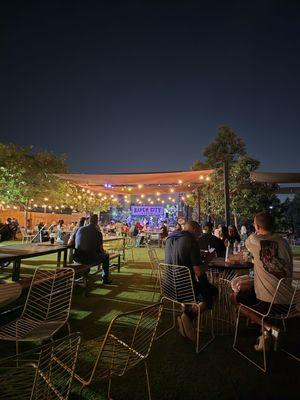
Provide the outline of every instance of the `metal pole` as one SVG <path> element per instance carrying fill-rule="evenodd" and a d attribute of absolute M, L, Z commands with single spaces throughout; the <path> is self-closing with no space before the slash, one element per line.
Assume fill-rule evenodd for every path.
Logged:
<path fill-rule="evenodd" d="M 225 222 L 226 226 L 230 225 L 230 207 L 229 188 L 229 180 L 228 182 L 229 176 L 228 162 L 227 159 L 224 163 L 223 168 L 224 166 L 224 191 L 225 211 Z"/>
<path fill-rule="evenodd" d="M 198 214 L 198 222 L 200 225 L 201 221 L 201 210 L 200 197 L 201 191 L 200 187 L 198 187 L 197 192 L 197 198 Z"/>

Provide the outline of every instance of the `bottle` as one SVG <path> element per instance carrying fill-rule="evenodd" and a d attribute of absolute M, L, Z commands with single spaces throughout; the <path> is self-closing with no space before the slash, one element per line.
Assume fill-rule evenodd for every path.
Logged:
<path fill-rule="evenodd" d="M 238 254 L 238 242 L 236 241 L 234 241 L 233 248 L 233 253 L 234 255 Z"/>

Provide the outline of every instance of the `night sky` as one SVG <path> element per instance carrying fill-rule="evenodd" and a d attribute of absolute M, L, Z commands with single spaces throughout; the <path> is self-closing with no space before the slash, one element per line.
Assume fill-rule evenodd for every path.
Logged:
<path fill-rule="evenodd" d="M 0 83 L 0 142 L 12 142 L 67 155 L 71 171 L 94 173 L 184 170 L 201 157 L 202 149 L 216 137 L 218 125 L 228 125 L 245 140 L 249 154 L 261 161 L 261 171 L 300 171 L 300 0 L 240 1 L 176 1 L 172 0 L 132 1 L 61 1 L 51 0 L 25 1 L 3 0 L 0 7 L 1 34 Z"/>

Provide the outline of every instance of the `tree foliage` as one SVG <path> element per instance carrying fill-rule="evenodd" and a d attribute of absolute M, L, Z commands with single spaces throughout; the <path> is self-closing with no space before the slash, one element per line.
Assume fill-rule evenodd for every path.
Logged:
<path fill-rule="evenodd" d="M 254 213 L 268 209 L 274 200 L 276 186 L 262 183 L 254 182 L 250 179 L 250 173 L 256 170 L 259 166 L 259 161 L 246 154 L 246 146 L 242 139 L 235 134 L 231 128 L 223 126 L 219 128 L 218 136 L 204 149 L 203 154 L 206 158 L 204 165 L 215 168 L 215 172 L 211 175 L 211 181 L 203 186 L 200 193 L 201 199 L 201 209 L 203 213 L 208 214 L 215 218 L 223 218 L 225 213 L 224 200 L 224 187 L 223 164 L 225 160 L 229 161 L 229 181 L 230 205 L 232 214 L 241 221 L 251 219 Z M 189 200 L 190 205 L 195 206 L 197 197 L 194 193 Z M 196 162 L 191 168 L 195 168 Z"/>
<path fill-rule="evenodd" d="M 234 133 L 232 129 L 226 126 L 220 126 L 218 132 L 217 136 L 212 143 L 211 143 L 204 149 L 203 154 L 206 159 L 205 163 L 210 167 L 215 168 L 221 167 L 224 161 L 235 162 L 241 156 L 246 155 L 246 147 L 244 141 L 238 136 Z"/>
<path fill-rule="evenodd" d="M 25 148 L 12 144 L 0 144 L 0 201 L 8 204 L 12 204 L 27 209 L 33 202 L 42 205 L 51 205 L 54 211 L 55 207 L 64 208 L 72 208 L 79 211 L 95 212 L 108 210 L 112 202 L 111 198 L 108 196 L 99 197 L 78 187 L 66 181 L 61 180 L 53 175 L 57 173 L 68 173 L 68 167 L 66 163 L 65 156 L 59 156 L 49 152 L 44 151 L 34 152 L 31 147 Z"/>

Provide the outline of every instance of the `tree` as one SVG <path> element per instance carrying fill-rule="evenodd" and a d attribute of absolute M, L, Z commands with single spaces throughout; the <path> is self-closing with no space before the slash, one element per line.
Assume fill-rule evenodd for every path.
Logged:
<path fill-rule="evenodd" d="M 96 196 L 92 193 L 60 179 L 53 175 L 59 173 L 68 173 L 68 167 L 66 163 L 65 156 L 58 156 L 52 153 L 44 151 L 34 152 L 31 147 L 25 148 L 12 144 L 0 144 L 0 202 L 15 205 L 26 211 L 35 203 L 42 205 L 52 206 L 52 209 L 62 208 L 68 208 L 75 209 L 79 211 L 94 212 L 108 210 L 114 200 L 109 196 Z"/>
<path fill-rule="evenodd" d="M 205 163 L 210 167 L 215 168 L 222 167 L 224 161 L 233 162 L 237 161 L 240 156 L 246 155 L 246 148 L 245 144 L 241 138 L 234 133 L 232 129 L 226 126 L 220 126 L 218 131 L 218 135 L 212 143 L 211 143 L 204 149 L 203 154 L 206 159 Z"/>
<path fill-rule="evenodd" d="M 201 204 L 201 209 L 205 211 L 214 218 L 223 218 L 225 213 L 224 204 L 224 188 L 223 171 L 222 167 L 225 160 L 229 161 L 229 189 L 231 204 L 231 208 L 236 224 L 238 220 L 247 220 L 252 218 L 254 214 L 260 211 L 267 210 L 274 199 L 276 186 L 262 183 L 253 182 L 250 178 L 250 173 L 258 168 L 260 163 L 246 153 L 246 146 L 242 139 L 235 134 L 231 128 L 222 126 L 219 129 L 218 135 L 215 140 L 204 149 L 203 154 L 206 157 L 205 164 L 215 169 L 210 182 L 202 187 L 201 192 L 202 197 Z M 195 206 L 195 193 L 188 199 L 191 205 Z"/>

